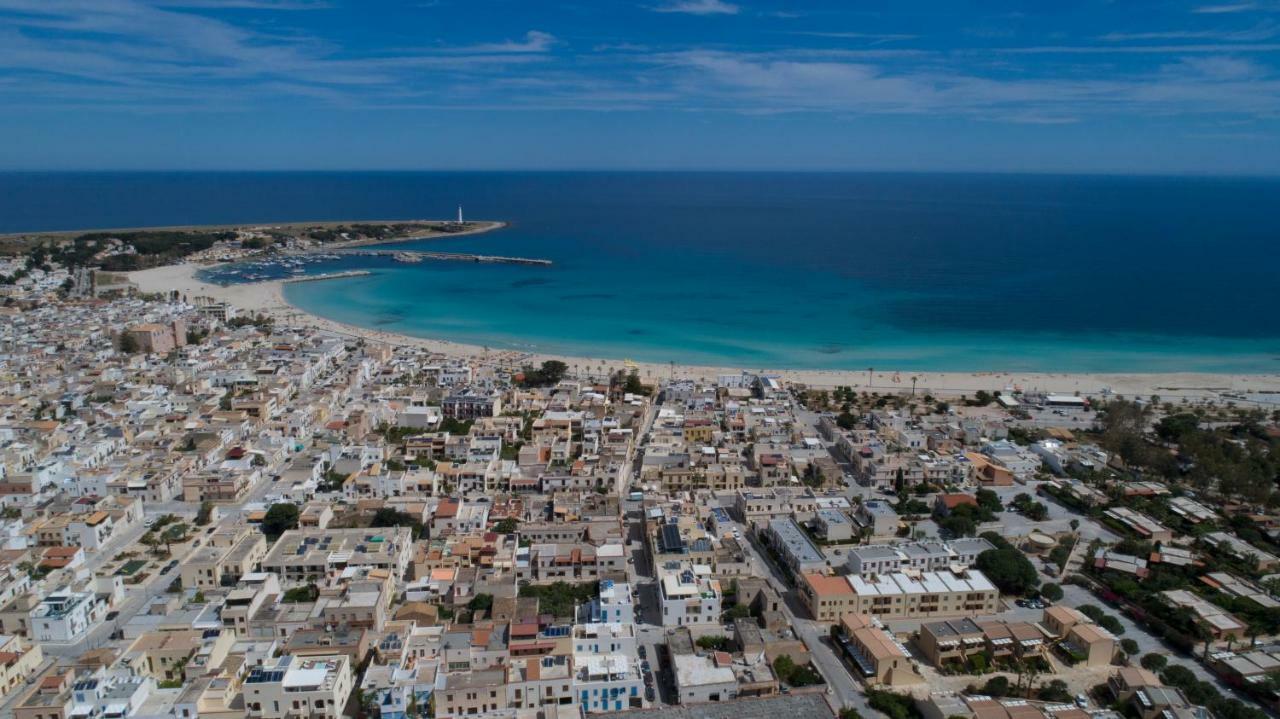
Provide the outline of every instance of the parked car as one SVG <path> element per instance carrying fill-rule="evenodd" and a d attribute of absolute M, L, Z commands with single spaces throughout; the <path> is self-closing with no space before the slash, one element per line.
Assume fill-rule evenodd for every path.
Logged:
<path fill-rule="evenodd" d="M 119 611 L 112 611 L 108 612 L 105 618 L 108 621 L 114 620 L 119 615 Z"/>

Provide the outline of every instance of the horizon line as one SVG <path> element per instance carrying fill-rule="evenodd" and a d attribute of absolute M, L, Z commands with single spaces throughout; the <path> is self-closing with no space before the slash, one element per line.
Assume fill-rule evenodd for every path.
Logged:
<path fill-rule="evenodd" d="M 902 169 L 880 168 L 580 168 L 559 168 L 251 168 L 0 168 L 0 175 L 11 174 L 241 174 L 327 174 L 350 173 L 382 174 L 715 174 L 833 175 L 838 174 L 895 175 L 959 175 L 1113 177 L 1153 178 L 1246 179 L 1280 179 L 1280 172 L 1206 171 L 1183 170 L 1163 172 L 1158 171 L 1085 169 Z"/>

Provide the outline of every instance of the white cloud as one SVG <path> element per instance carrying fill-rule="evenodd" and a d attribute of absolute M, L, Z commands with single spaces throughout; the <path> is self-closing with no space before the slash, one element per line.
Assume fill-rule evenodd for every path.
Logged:
<path fill-rule="evenodd" d="M 733 15 L 739 12 L 739 6 L 720 0 L 675 0 L 663 5 L 650 8 L 656 12 L 669 13 L 679 13 L 697 15 L 707 15 L 724 14 Z"/>
<path fill-rule="evenodd" d="M 1192 12 L 1198 14 L 1227 14 L 1251 11 L 1257 8 L 1257 4 L 1253 2 L 1242 3 L 1200 6 L 1193 9 Z"/>
<path fill-rule="evenodd" d="M 1230 53 L 1234 52 L 1265 53 L 1280 51 L 1280 44 L 1272 43 L 1255 43 L 1253 44 L 1192 44 L 1170 45 L 1110 45 L 1094 46 L 1090 45 L 1072 46 L 1041 46 L 994 48 L 983 49 L 983 52 L 996 52 L 1012 54 L 1173 54 L 1196 53 Z"/>
<path fill-rule="evenodd" d="M 908 34 L 874 33 L 852 32 L 794 31 L 788 34 L 805 36 L 840 39 L 868 40 L 874 43 L 916 39 L 919 36 Z"/>
<path fill-rule="evenodd" d="M 523 41 L 508 41 L 497 43 L 466 46 L 453 49 L 454 52 L 477 53 L 545 53 L 560 42 L 554 35 L 540 31 L 534 30 L 526 33 Z"/>
<path fill-rule="evenodd" d="M 1267 40 L 1280 35 L 1280 26 L 1273 22 L 1268 21 L 1247 29 L 1233 30 L 1200 30 L 1190 31 L 1184 30 L 1130 33 L 1114 32 L 1100 36 L 1098 39 L 1109 42 L 1132 42 L 1195 39 L 1229 42 L 1255 42 Z"/>
<path fill-rule="evenodd" d="M 1252 66 L 1224 59 L 1195 58 L 1149 73 L 1098 78 L 990 78 L 955 70 L 951 64 L 890 71 L 877 65 L 859 62 L 805 61 L 778 54 L 694 51 L 664 55 L 653 60 L 680 69 L 673 83 L 687 97 L 696 97 L 715 108 L 751 113 L 808 112 L 951 115 L 1018 123 L 1061 124 L 1078 121 L 1089 115 L 1142 112 L 1163 114 L 1250 115 L 1273 116 L 1280 112 L 1280 83 L 1263 77 Z"/>

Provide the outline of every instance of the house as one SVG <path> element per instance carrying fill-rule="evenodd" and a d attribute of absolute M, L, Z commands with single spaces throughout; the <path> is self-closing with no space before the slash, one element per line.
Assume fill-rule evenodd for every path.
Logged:
<path fill-rule="evenodd" d="M 872 616 L 848 613 L 840 618 L 839 642 L 847 657 L 860 668 L 867 683 L 898 686 L 922 683 L 925 679 L 914 669 L 912 658 L 903 646 Z"/>

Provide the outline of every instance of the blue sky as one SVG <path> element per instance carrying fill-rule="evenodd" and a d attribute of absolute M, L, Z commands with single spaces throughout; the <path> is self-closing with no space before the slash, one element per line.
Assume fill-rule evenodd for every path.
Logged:
<path fill-rule="evenodd" d="M 0 0 L 0 169 L 797 169 L 1276 174 L 1280 157 L 1280 0 L 985 2 L 779 2 L 775 0 L 579 0 L 564 3 L 511 0 Z"/>

